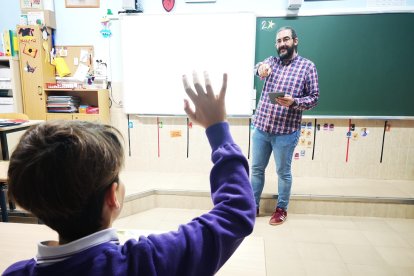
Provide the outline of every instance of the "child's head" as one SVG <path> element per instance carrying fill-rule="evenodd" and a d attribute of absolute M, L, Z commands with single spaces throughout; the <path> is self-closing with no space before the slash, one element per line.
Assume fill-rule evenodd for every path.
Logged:
<path fill-rule="evenodd" d="M 62 240 L 71 241 L 95 232 L 103 227 L 102 212 L 104 199 L 106 192 L 114 182 L 119 183 L 119 173 L 124 161 L 124 153 L 122 143 L 122 136 L 119 131 L 110 126 L 88 122 L 74 121 L 49 121 L 28 130 L 22 137 L 10 159 L 8 178 L 9 194 L 20 206 L 34 214 L 47 225 L 58 232 Z"/>

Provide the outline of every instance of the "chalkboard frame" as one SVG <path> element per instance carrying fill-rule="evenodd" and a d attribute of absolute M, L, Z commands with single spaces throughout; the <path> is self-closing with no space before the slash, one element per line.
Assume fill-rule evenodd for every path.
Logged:
<path fill-rule="evenodd" d="M 276 55 L 274 44 L 276 31 L 280 26 L 289 25 L 296 29 L 299 39 L 299 54 L 313 61 L 318 69 L 320 89 L 320 102 L 315 109 L 303 113 L 309 117 L 363 118 L 384 119 L 390 118 L 399 119 L 414 119 L 414 109 L 411 105 L 414 101 L 414 90 L 410 86 L 412 77 L 409 72 L 414 72 L 414 37 L 409 27 L 414 25 L 414 13 L 386 13 L 382 14 L 325 15 L 292 17 L 256 17 L 256 44 L 255 61 L 258 62 L 271 55 Z M 258 101 L 264 82 L 255 77 L 255 87 Z"/>

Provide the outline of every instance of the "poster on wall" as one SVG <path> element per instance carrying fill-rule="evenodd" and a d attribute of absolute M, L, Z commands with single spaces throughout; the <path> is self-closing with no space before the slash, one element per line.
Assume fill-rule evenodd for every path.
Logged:
<path fill-rule="evenodd" d="M 99 8 L 100 6 L 100 1 L 98 0 L 65 0 L 65 7 L 68 8 Z"/>

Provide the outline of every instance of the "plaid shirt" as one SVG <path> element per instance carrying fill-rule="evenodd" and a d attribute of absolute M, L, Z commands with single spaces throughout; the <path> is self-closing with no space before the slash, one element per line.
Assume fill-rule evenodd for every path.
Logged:
<path fill-rule="evenodd" d="M 255 127 L 265 132 L 275 134 L 289 134 L 299 129 L 302 117 L 302 111 L 311 109 L 317 105 L 319 94 L 318 77 L 316 68 L 313 62 L 297 55 L 292 61 L 287 64 L 282 63 L 279 57 L 270 57 L 259 63 L 255 67 L 255 72 L 258 76 L 258 67 L 263 63 L 268 63 L 272 69 L 271 73 L 265 80 L 262 93 L 253 119 L 253 123 Z M 286 107 L 271 103 L 268 94 L 270 92 L 282 92 L 293 97 L 295 102 L 290 106 Z"/>

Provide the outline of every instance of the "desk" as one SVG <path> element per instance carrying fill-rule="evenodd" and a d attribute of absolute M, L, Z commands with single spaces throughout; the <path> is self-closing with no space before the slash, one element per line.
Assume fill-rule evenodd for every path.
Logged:
<path fill-rule="evenodd" d="M 7 175 L 9 163 L 8 161 L 0 161 L 0 204 L 2 221 L 7 223 L 8 219 L 8 215 L 5 192 L 7 180 Z"/>
<path fill-rule="evenodd" d="M 18 125 L 0 127 L 0 139 L 2 155 L 2 160 L 9 160 L 10 156 L 9 155 L 8 143 L 7 138 L 7 134 L 26 130 L 34 125 L 40 124 L 44 120 L 30 120 Z M 1 213 L 3 223 L 8 221 L 7 209 L 3 207 L 5 203 L 5 191 L 7 179 L 8 161 L 7 164 L 3 164 L 3 167 L 0 167 L 1 171 L 0 173 L 4 173 L 4 178 L 0 179 L 0 195 Z M 15 204 L 11 201 L 9 201 L 9 205 L 11 210 L 15 210 Z"/>
<path fill-rule="evenodd" d="M 50 240 L 58 240 L 58 236 L 56 232 L 44 225 L 34 224 L 8 223 L 0 223 L 0 274 L 9 266 L 14 263 L 21 260 L 33 258 L 37 252 L 37 243 L 41 241 Z"/>
<path fill-rule="evenodd" d="M 10 133 L 17 132 L 25 130 L 34 125 L 40 124 L 44 120 L 30 120 L 27 122 L 23 123 L 19 125 L 10 126 L 4 127 L 0 127 L 0 139 L 2 154 L 3 160 L 9 160 L 9 152 L 8 147 L 7 134 Z"/>
<path fill-rule="evenodd" d="M 56 232 L 44 225 L 12 223 L 0 223 L 0 273 L 12 264 L 21 260 L 33 258 L 37 252 L 37 243 L 41 241 L 50 240 L 58 240 L 58 236 Z M 265 266 L 264 243 L 263 238 L 258 237 L 248 236 L 243 242 L 233 255 L 224 265 L 216 275 L 225 276 L 238 275 L 242 276 L 247 275 L 263 276 L 266 275 Z M 142 230 L 137 230 L 133 233 L 140 233 L 144 235 L 151 233 L 160 233 L 160 231 Z M 120 233 L 123 230 L 118 230 L 118 235 L 121 243 L 124 243 L 126 237 Z"/>

